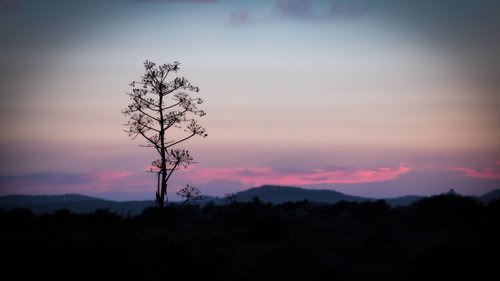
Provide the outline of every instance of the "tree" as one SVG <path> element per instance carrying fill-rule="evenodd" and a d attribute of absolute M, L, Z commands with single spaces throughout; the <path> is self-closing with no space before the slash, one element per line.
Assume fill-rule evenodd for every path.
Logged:
<path fill-rule="evenodd" d="M 238 197 L 236 193 L 227 193 L 229 194 L 225 194 L 224 200 L 225 200 L 230 204 L 234 204 L 238 201 Z"/>
<path fill-rule="evenodd" d="M 123 114 L 128 117 L 127 127 L 126 131 L 133 140 L 139 136 L 146 140 L 146 144 L 140 146 L 154 149 L 159 154 L 159 159 L 152 161 L 150 172 L 157 173 L 156 202 L 160 210 L 159 215 L 159 223 L 160 233 L 163 233 L 163 211 L 165 203 L 168 202 L 167 192 L 168 182 L 174 171 L 194 163 L 188 150 L 176 148 L 175 146 L 195 136 L 207 137 L 205 129 L 199 124 L 195 118 L 204 116 L 205 112 L 197 107 L 204 102 L 201 98 L 192 98 L 187 92 L 198 93 L 199 89 L 183 77 L 176 77 L 172 80 L 167 80 L 170 75 L 178 72 L 180 63 L 176 61 L 170 64 L 157 65 L 149 61 L 144 62 L 145 72 L 139 81 L 134 81 L 130 84 L 132 91 L 128 93 L 131 103 L 123 110 Z"/>

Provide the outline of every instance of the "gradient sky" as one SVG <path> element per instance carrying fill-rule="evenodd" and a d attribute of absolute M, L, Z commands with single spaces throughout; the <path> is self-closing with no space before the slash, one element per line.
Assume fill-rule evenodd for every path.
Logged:
<path fill-rule="evenodd" d="M 145 169 L 155 157 L 154 152 L 138 146 L 142 142 L 130 140 L 121 125 L 127 120 L 120 112 L 128 103 L 129 84 L 143 74 L 143 62 L 148 59 L 158 63 L 181 61 L 181 75 L 199 87 L 207 115 L 200 119 L 207 129 L 209 137 L 184 143 L 199 163 L 175 174 L 169 187 L 170 198 L 175 199 L 175 191 L 188 183 L 199 187 L 204 194 L 220 196 L 263 184 L 273 184 L 332 189 L 349 194 L 378 197 L 390 197 L 410 194 L 427 195 L 441 193 L 453 188 L 459 193 L 479 195 L 500 187 L 500 7 L 499 1 L 408 1 L 392 0 L 310 1 L 148 0 L 72 1 L 0 0 L 0 156 L 0 194 L 51 194 L 78 193 L 120 200 L 153 198 L 156 181 Z"/>

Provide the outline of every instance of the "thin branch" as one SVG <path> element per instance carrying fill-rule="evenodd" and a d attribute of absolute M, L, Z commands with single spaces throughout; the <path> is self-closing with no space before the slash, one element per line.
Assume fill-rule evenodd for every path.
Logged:
<path fill-rule="evenodd" d="M 197 134 L 195 133 L 193 133 L 187 137 L 184 138 L 178 141 L 176 141 L 173 143 L 166 146 L 165 145 L 165 149 L 167 149 L 177 144 L 187 140 L 188 139 L 189 139 L 195 135 Z"/>
<path fill-rule="evenodd" d="M 148 129 L 149 130 L 156 131 L 154 132 L 160 133 L 160 130 L 157 129 L 153 127 L 147 125 L 143 123 L 139 123 L 136 125 L 139 125 L 143 127 Z"/>
<path fill-rule="evenodd" d="M 161 121 L 157 118 L 152 116 L 144 111 L 140 108 L 137 109 L 137 110 L 145 115 L 150 118 L 158 122 L 159 122 Z"/>
<path fill-rule="evenodd" d="M 176 169 L 179 164 L 179 162 L 176 162 L 174 165 L 174 166 L 170 171 L 167 176 L 165 180 L 165 183 L 167 183 L 169 179 L 172 174 Z"/>
<path fill-rule="evenodd" d="M 152 103 L 149 101 L 137 95 L 136 95 L 132 97 L 139 99 L 140 101 L 145 103 L 149 105 L 150 106 L 152 106 L 157 108 L 159 109 L 154 109 L 150 108 L 151 110 L 158 111 L 160 110 L 160 106 L 156 105 L 158 104 Z"/>
<path fill-rule="evenodd" d="M 151 144 L 156 145 L 156 143 L 146 135 L 145 134 L 145 133 L 141 131 L 137 132 L 142 135 L 145 139 L 151 143 Z"/>
<path fill-rule="evenodd" d="M 164 118 L 171 119 L 177 117 L 179 117 L 183 115 L 185 115 L 186 111 L 187 113 L 188 111 L 186 108 L 184 111 L 180 111 L 177 113 L 173 115 L 168 115 Z"/>
<path fill-rule="evenodd" d="M 162 108 L 163 110 L 170 109 L 174 107 L 179 105 L 181 103 L 179 100 L 179 102 L 174 104 L 170 106 L 164 107 Z"/>

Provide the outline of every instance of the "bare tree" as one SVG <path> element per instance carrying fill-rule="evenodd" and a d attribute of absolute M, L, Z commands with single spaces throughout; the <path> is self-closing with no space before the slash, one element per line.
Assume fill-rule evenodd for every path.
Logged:
<path fill-rule="evenodd" d="M 128 117 L 127 127 L 126 131 L 133 140 L 139 136 L 146 140 L 146 144 L 140 146 L 154 149 L 159 154 L 159 159 L 152 162 L 150 171 L 157 173 L 156 202 L 160 209 L 159 222 L 160 232 L 163 233 L 163 211 L 165 203 L 168 202 L 167 192 L 168 182 L 174 171 L 194 163 L 188 150 L 175 148 L 176 145 L 196 136 L 207 137 L 205 129 L 199 124 L 195 118 L 204 116 L 205 112 L 197 107 L 204 102 L 201 98 L 192 98 L 187 92 L 198 93 L 200 88 L 192 85 L 185 77 L 168 80 L 169 76 L 179 71 L 179 62 L 175 61 L 170 64 L 157 65 L 147 60 L 144 64 L 145 72 L 139 81 L 131 82 L 132 91 L 128 93 L 131 103 L 123 110 L 123 114 Z"/>
<path fill-rule="evenodd" d="M 229 194 L 225 194 L 224 200 L 225 200 L 230 204 L 234 204 L 238 201 L 238 197 L 236 193 L 227 193 Z"/>

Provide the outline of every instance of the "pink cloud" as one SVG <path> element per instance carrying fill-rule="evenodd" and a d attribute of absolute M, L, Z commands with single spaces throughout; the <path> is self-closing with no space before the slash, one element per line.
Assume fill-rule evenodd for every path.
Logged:
<path fill-rule="evenodd" d="M 477 178 L 494 179 L 500 179 L 500 161 L 496 161 L 493 166 L 488 167 L 479 169 L 470 168 L 466 167 L 456 167 L 452 168 L 452 170 L 461 172 L 466 175 L 464 176 Z"/>
<path fill-rule="evenodd" d="M 130 172 L 124 171 L 114 171 L 109 170 L 105 171 L 101 171 L 86 173 L 81 176 L 87 180 L 85 182 L 79 185 L 75 186 L 75 188 L 86 191 L 101 192 L 116 190 L 128 191 L 132 191 L 139 188 L 146 187 L 150 187 L 154 186 L 153 177 L 146 177 L 146 173 L 142 174 L 135 174 Z"/>
<path fill-rule="evenodd" d="M 247 185 L 261 185 L 265 184 L 288 185 L 299 185 L 347 183 L 362 183 L 386 181 L 395 179 L 400 175 L 408 172 L 412 169 L 402 162 L 398 167 L 392 168 L 361 169 L 347 168 L 321 169 L 316 169 L 300 171 L 280 171 L 265 167 L 251 167 L 245 168 L 241 167 L 221 168 L 209 168 L 197 171 L 193 170 L 190 174 L 193 180 L 201 182 L 207 182 L 219 180 L 235 180 Z"/>
<path fill-rule="evenodd" d="M 94 172 L 86 174 L 87 178 L 93 181 L 102 182 L 111 182 L 123 179 L 132 175 L 133 174 L 129 172 L 119 171 L 101 171 L 97 172 Z"/>

